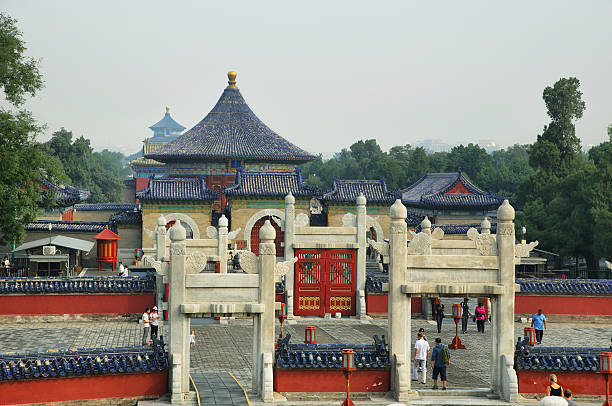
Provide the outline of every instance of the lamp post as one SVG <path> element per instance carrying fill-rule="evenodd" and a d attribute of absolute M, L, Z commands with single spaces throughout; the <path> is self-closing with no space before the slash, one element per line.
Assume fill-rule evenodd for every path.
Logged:
<path fill-rule="evenodd" d="M 532 327 L 525 327 L 524 330 L 524 337 L 528 338 L 528 342 L 530 346 L 535 346 L 536 342 L 535 333 L 535 329 Z"/>
<path fill-rule="evenodd" d="M 355 354 L 353 349 L 342 349 L 342 367 L 346 380 L 346 398 L 341 406 L 354 406 L 354 404 L 350 398 L 350 375 L 355 369 Z"/>
<path fill-rule="evenodd" d="M 524 226 L 522 226 L 521 231 L 522 238 L 521 241 L 522 244 L 525 244 L 526 242 L 525 236 L 526 232 L 526 227 Z"/>
<path fill-rule="evenodd" d="M 610 376 L 612 373 L 612 352 L 601 352 L 600 357 L 600 372 L 606 375 L 606 397 L 603 406 L 611 406 L 610 400 L 609 398 Z"/>
<path fill-rule="evenodd" d="M 317 344 L 317 338 L 316 327 L 314 326 L 308 326 L 306 327 L 305 328 L 305 339 L 304 343 L 307 344 Z"/>
<path fill-rule="evenodd" d="M 280 324 L 280 338 L 283 338 L 283 324 L 287 317 L 286 303 L 281 303 L 281 307 L 279 311 L 278 312 L 278 317 Z"/>
<path fill-rule="evenodd" d="M 49 233 L 49 245 L 51 245 L 52 239 L 51 234 L 52 228 L 52 224 L 50 223 L 49 222 L 47 226 Z M 50 276 L 50 261 L 48 261 L 48 276 Z"/>
<path fill-rule="evenodd" d="M 452 342 L 448 347 L 451 349 L 466 349 L 466 348 L 462 343 L 458 335 L 458 324 L 461 317 L 461 304 L 453 304 L 452 313 L 456 326 L 456 335 Z"/>

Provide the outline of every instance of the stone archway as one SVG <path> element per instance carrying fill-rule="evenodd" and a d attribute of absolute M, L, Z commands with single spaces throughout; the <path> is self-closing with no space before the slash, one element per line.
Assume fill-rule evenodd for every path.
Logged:
<path fill-rule="evenodd" d="M 384 235 L 383 230 L 378 221 L 370 216 L 366 216 L 366 228 L 368 229 L 373 228 L 375 232 L 376 238 L 374 239 L 378 242 L 383 242 L 384 240 Z"/>
<path fill-rule="evenodd" d="M 244 239 L 247 243 L 247 250 L 252 251 L 251 246 L 251 237 L 253 228 L 259 219 L 270 216 L 276 223 L 282 232 L 285 228 L 285 212 L 277 209 L 266 209 L 258 212 L 251 216 L 247 222 L 244 232 Z M 279 256 L 284 256 L 284 251 L 282 255 Z"/>
<path fill-rule="evenodd" d="M 198 226 L 196 222 L 189 216 L 182 213 L 169 213 L 164 216 L 168 222 L 173 221 L 180 220 L 181 223 L 188 224 L 191 229 L 193 233 L 193 239 L 200 239 L 200 231 Z"/>

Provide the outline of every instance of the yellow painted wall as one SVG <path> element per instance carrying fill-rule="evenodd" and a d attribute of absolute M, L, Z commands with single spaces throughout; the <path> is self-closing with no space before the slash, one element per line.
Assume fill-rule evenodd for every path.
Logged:
<path fill-rule="evenodd" d="M 390 218 L 390 207 L 392 203 L 387 204 L 389 205 L 373 204 L 366 204 L 367 215 L 371 217 L 379 223 L 383 231 L 383 238 L 389 238 Z M 342 226 L 342 217 L 347 213 L 356 214 L 356 205 L 347 205 L 331 203 L 327 203 L 328 213 L 328 226 Z"/>
<path fill-rule="evenodd" d="M 205 238 L 205 231 L 207 227 L 211 225 L 211 202 L 187 202 L 183 203 L 179 202 L 165 203 L 144 201 L 142 204 L 142 248 L 153 248 L 153 241 L 144 229 L 154 232 L 160 214 L 166 216 L 171 213 L 180 213 L 188 216 L 193 219 L 199 229 L 201 238 Z"/>

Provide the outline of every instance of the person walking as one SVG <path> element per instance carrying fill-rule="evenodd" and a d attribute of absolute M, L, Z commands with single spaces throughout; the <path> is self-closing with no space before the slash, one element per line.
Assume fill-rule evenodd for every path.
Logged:
<path fill-rule="evenodd" d="M 479 302 L 477 307 L 475 309 L 475 317 L 477 325 L 478 332 L 483 333 L 484 333 L 485 325 L 486 313 L 483 302 Z"/>
<path fill-rule="evenodd" d="M 143 330 L 142 341 L 141 343 L 143 346 L 148 344 L 149 340 L 150 326 L 150 315 L 151 309 L 147 307 L 145 311 L 142 316 Z"/>
<path fill-rule="evenodd" d="M 190 345 L 190 349 L 192 349 L 196 346 L 195 331 L 193 330 L 191 330 L 191 332 L 189 340 Z"/>
<path fill-rule="evenodd" d="M 447 390 L 447 378 L 446 369 L 450 362 L 450 352 L 447 346 L 443 345 L 440 336 L 434 340 L 436 344 L 432 351 L 432 355 L 431 360 L 433 371 L 433 376 L 432 376 L 434 384 L 432 389 L 438 389 L 437 380 L 439 375 L 443 385 L 442 390 Z"/>
<path fill-rule="evenodd" d="M 562 386 L 557 383 L 557 377 L 554 373 L 549 376 L 550 383 L 551 382 L 549 386 L 547 386 L 545 395 L 548 396 L 557 396 L 562 397 L 563 395 L 563 390 Z"/>
<path fill-rule="evenodd" d="M 442 321 L 445 316 L 444 315 L 444 304 L 443 304 L 439 302 L 436 305 L 435 310 L 435 314 L 437 325 L 437 329 L 438 333 L 441 333 Z"/>
<path fill-rule="evenodd" d="M 569 389 L 565 389 L 564 392 L 563 397 L 567 402 L 569 406 L 577 406 L 577 404 L 572 398 L 572 391 Z"/>
<path fill-rule="evenodd" d="M 466 297 L 461 305 L 461 317 L 462 329 L 462 333 L 467 333 L 467 329 L 469 318 L 471 313 L 470 313 L 468 301 L 469 299 Z"/>
<path fill-rule="evenodd" d="M 424 333 L 420 332 L 419 331 L 417 340 L 414 347 L 415 349 L 413 367 L 413 380 L 418 381 L 418 372 L 420 371 L 422 374 L 421 384 L 426 384 L 426 376 L 427 372 L 426 363 L 429 353 L 430 347 L 428 342 L 424 338 Z"/>
<path fill-rule="evenodd" d="M 536 337 L 537 344 L 542 344 L 543 333 L 546 328 L 546 317 L 542 313 L 542 309 L 538 309 L 537 313 L 532 316 L 531 326 L 534 328 Z"/>
<path fill-rule="evenodd" d="M 160 317 L 158 313 L 158 309 L 157 306 L 154 306 L 150 315 L 151 327 L 151 339 L 153 339 L 153 337 L 158 338 L 158 329 L 159 323 L 158 321 Z"/>

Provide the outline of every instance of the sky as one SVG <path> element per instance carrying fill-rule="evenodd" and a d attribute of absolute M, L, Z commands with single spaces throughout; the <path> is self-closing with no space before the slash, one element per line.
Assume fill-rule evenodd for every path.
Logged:
<path fill-rule="evenodd" d="M 39 60 L 46 87 L 26 105 L 38 121 L 47 125 L 43 141 L 62 126 L 91 140 L 95 150 L 106 148 L 128 154 L 136 152 L 153 133 L 147 128 L 162 118 L 167 105 L 174 119 L 190 129 L 211 110 L 227 84 L 226 71 L 237 71 L 237 84 L 250 107 L 266 125 L 285 138 L 312 153 L 331 153 L 362 139 L 376 139 L 384 150 L 396 145 L 414 144 L 417 140 L 438 139 L 451 145 L 489 139 L 500 145 L 533 143 L 548 120 L 542 97 L 543 89 L 563 77 L 575 76 L 580 80 L 587 111 L 577 123 L 577 133 L 585 147 L 607 140 L 606 129 L 612 121 L 612 53 L 610 49 L 612 1 L 526 1 L 504 2 L 478 1 L 310 1 L 306 2 L 270 1 L 60 1 L 0 0 L 0 10 L 17 19 L 28 48 L 27 54 Z"/>

